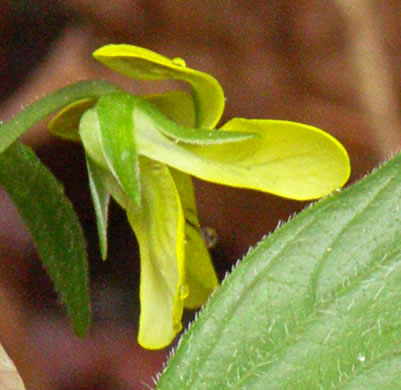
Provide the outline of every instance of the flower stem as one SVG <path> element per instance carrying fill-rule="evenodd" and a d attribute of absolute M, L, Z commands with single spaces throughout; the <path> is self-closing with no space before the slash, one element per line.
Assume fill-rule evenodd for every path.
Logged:
<path fill-rule="evenodd" d="M 61 109 L 75 101 L 90 97 L 97 97 L 120 90 L 116 85 L 100 80 L 88 80 L 67 86 L 45 96 L 29 106 L 9 121 L 0 126 L 0 153 L 4 152 L 8 147 L 12 144 L 26 131 L 31 127 L 52 113 Z"/>

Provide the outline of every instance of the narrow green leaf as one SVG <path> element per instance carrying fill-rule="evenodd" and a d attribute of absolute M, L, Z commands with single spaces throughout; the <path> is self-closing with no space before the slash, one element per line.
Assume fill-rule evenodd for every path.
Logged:
<path fill-rule="evenodd" d="M 76 101 L 90 97 L 98 97 L 104 94 L 114 92 L 120 90 L 115 86 L 107 82 L 96 80 L 83 81 L 60 89 L 43 97 L 25 109 L 9 121 L 0 126 L 0 154 L 13 143 L 25 132 L 34 125 L 52 113 L 61 109 Z"/>
<path fill-rule="evenodd" d="M 94 162 L 104 169 L 109 169 L 104 155 L 104 152 L 101 140 L 100 127 L 98 116 L 95 109 L 89 109 L 82 115 L 79 126 L 79 134 L 85 151 Z"/>
<path fill-rule="evenodd" d="M 104 156 L 107 166 L 130 198 L 138 205 L 141 203 L 141 194 L 139 176 L 139 166 L 137 153 L 134 127 L 133 108 L 134 102 L 132 96 L 126 93 L 115 93 L 107 95 L 101 97 L 95 107 L 99 124 L 100 138 Z"/>
<path fill-rule="evenodd" d="M 89 325 L 88 267 L 86 253 L 86 245 L 80 224 L 71 204 L 65 196 L 63 187 L 39 160 L 30 148 L 18 143 L 13 143 L 4 153 L 0 154 L 0 184 L 9 194 L 29 230 L 36 245 L 42 261 L 54 283 L 56 289 L 65 305 L 73 326 L 75 333 L 80 336 L 84 336 Z"/>
<path fill-rule="evenodd" d="M 99 245 L 102 258 L 104 261 L 107 256 L 107 233 L 108 215 L 108 211 L 110 196 L 105 186 L 101 169 L 93 162 L 89 156 L 86 156 L 86 160 L 89 180 L 89 185 L 96 217 Z"/>
<path fill-rule="evenodd" d="M 183 339 L 160 380 L 157 389 L 192 389 L 309 389 L 398 389 L 401 360 L 401 155 L 399 155 L 356 185 L 323 200 L 304 211 L 264 240 L 247 256 L 224 282 Z"/>

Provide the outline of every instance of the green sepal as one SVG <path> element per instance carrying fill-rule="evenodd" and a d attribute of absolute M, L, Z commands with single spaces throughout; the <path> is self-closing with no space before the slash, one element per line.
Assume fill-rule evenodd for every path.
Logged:
<path fill-rule="evenodd" d="M 139 177 L 140 173 L 135 138 L 135 124 L 133 116 L 133 99 L 129 94 L 123 93 L 115 93 L 107 95 L 101 97 L 95 107 L 96 112 L 99 123 L 100 138 L 104 156 L 108 168 L 115 177 L 130 199 L 140 206 L 141 196 Z"/>
<path fill-rule="evenodd" d="M 105 185 L 105 180 L 104 178 L 105 172 L 102 172 L 102 168 L 98 167 L 96 163 L 92 161 L 90 157 L 86 154 L 86 160 L 90 190 L 95 212 L 99 244 L 102 259 L 105 260 L 107 256 L 107 236 L 108 214 L 108 210 L 110 198 L 110 195 Z"/>

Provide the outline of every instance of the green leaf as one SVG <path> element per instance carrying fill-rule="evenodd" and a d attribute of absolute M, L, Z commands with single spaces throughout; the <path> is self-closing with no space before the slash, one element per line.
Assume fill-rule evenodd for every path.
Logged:
<path fill-rule="evenodd" d="M 233 119 L 215 134 L 241 132 L 247 132 L 259 135 L 257 138 L 227 143 L 195 145 L 184 143 L 175 143 L 162 136 L 154 119 L 146 110 L 135 111 L 137 145 L 141 154 L 204 180 L 232 186 L 254 189 L 293 199 L 303 200 L 321 197 L 344 185 L 350 174 L 349 158 L 343 146 L 331 136 L 317 128 L 294 122 L 271 120 L 259 120 Z"/>
<path fill-rule="evenodd" d="M 104 175 L 100 167 L 97 166 L 87 154 L 86 159 L 90 190 L 95 212 L 100 251 L 103 260 L 105 260 L 107 256 L 107 233 L 108 215 L 108 211 L 110 196 L 106 188 L 103 177 Z"/>
<path fill-rule="evenodd" d="M 399 388 L 401 356 L 401 154 L 357 184 L 325 199 L 304 211 L 264 240 L 247 256 L 224 282 L 182 340 L 160 381 L 157 390 L 170 389 L 253 389 L 394 389 Z"/>
<path fill-rule="evenodd" d="M 93 80 L 89 81 L 83 81 L 60 89 L 45 96 L 29 106 L 16 116 L 6 123 L 0 125 L 0 154 L 13 143 L 25 132 L 34 125 L 52 113 L 61 109 L 78 100 L 94 97 L 99 97 L 106 93 L 114 92 L 119 90 L 115 85 L 102 81 Z"/>
<path fill-rule="evenodd" d="M 147 49 L 131 45 L 121 44 L 120 45 L 112 44 L 100 48 L 92 54 L 95 58 L 113 70 L 135 79 L 152 80 L 181 80 L 190 84 L 195 108 L 196 121 L 195 123 L 196 127 L 209 128 L 214 128 L 221 117 L 224 109 L 224 95 L 221 87 L 217 80 L 208 74 L 188 68 L 185 63 L 181 58 L 170 59 L 166 57 Z"/>
<path fill-rule="evenodd" d="M 129 198 L 139 205 L 141 201 L 141 194 L 139 178 L 140 173 L 137 152 L 134 128 L 135 124 L 133 116 L 133 109 L 134 101 L 132 96 L 126 93 L 116 93 L 105 95 L 101 97 L 95 107 L 99 124 L 100 138 L 104 156 L 108 169 L 110 170 L 127 194 Z"/>
<path fill-rule="evenodd" d="M 64 190 L 62 186 L 39 160 L 29 147 L 14 142 L 4 153 L 0 154 L 0 185 L 7 191 L 32 235 L 43 263 L 47 270 L 59 295 L 66 306 L 75 333 L 80 336 L 84 336 L 89 325 L 88 267 L 86 253 L 86 245 L 80 224 L 71 204 L 64 194 Z"/>

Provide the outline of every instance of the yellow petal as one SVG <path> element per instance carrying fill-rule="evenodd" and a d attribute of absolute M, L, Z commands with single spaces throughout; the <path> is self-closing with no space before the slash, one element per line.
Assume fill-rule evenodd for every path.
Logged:
<path fill-rule="evenodd" d="M 184 304 L 186 308 L 193 309 L 197 308 L 204 304 L 218 284 L 218 280 L 207 248 L 201 235 L 197 213 L 192 181 L 190 176 L 177 170 L 171 169 L 171 173 L 177 187 L 180 197 L 185 219 L 185 266 L 186 280 L 189 287 L 189 294 L 185 300 Z"/>
<path fill-rule="evenodd" d="M 85 111 L 93 107 L 97 100 L 97 98 L 88 98 L 79 100 L 67 106 L 56 114 L 48 124 L 48 128 L 51 133 L 62 138 L 73 141 L 79 142 L 80 140 L 79 132 L 78 132 L 80 120 Z"/>
<path fill-rule="evenodd" d="M 150 117 L 144 112 L 136 111 L 138 152 L 148 157 L 205 180 L 231 186 L 248 188 L 262 191 L 288 198 L 303 200 L 319 198 L 344 185 L 350 175 L 350 165 L 349 158 L 344 148 L 335 138 L 319 129 L 299 123 L 275 120 L 249 120 L 237 118 L 230 121 L 219 131 L 242 132 L 246 131 L 259 135 L 258 138 L 223 144 L 205 145 L 176 144 L 161 136 Z"/>
<path fill-rule="evenodd" d="M 142 96 L 141 97 L 151 103 L 162 113 L 169 119 L 183 126 L 190 127 L 195 127 L 195 114 L 193 102 L 191 95 L 184 91 L 172 91 L 161 94 Z"/>
<path fill-rule="evenodd" d="M 139 244 L 141 261 L 140 294 L 141 308 L 138 339 L 139 344 L 145 348 L 152 349 L 162 348 L 170 344 L 176 335 L 182 328 L 181 320 L 183 309 L 183 303 L 188 289 L 185 283 L 184 248 L 184 217 L 178 193 L 168 168 L 162 164 L 145 158 L 140 159 L 142 198 L 142 204 L 140 209 L 131 203 L 127 211 L 129 221 L 136 235 Z"/>
<path fill-rule="evenodd" d="M 96 50 L 93 54 L 96 59 L 112 69 L 127 76 L 135 79 L 154 80 L 166 80 L 171 79 L 184 81 L 190 84 L 195 106 L 196 120 L 195 126 L 205 128 L 214 128 L 220 119 L 224 109 L 224 94 L 220 85 L 217 80 L 208 74 L 188 68 L 183 60 L 179 58 L 171 59 L 144 48 L 126 44 L 114 45 L 107 45 Z"/>

